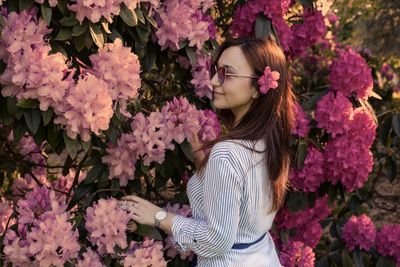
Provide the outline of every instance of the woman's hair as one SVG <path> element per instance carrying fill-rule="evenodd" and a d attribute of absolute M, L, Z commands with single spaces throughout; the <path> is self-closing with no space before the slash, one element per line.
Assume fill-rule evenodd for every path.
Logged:
<path fill-rule="evenodd" d="M 289 142 L 292 126 L 295 120 L 293 106 L 295 103 L 296 99 L 292 91 L 289 75 L 288 66 L 285 55 L 282 50 L 275 42 L 270 39 L 265 40 L 250 38 L 236 38 L 224 42 L 215 53 L 212 61 L 215 65 L 222 54 L 228 47 L 237 46 L 241 48 L 248 62 L 256 76 L 262 76 L 266 66 L 270 67 L 271 71 L 278 71 L 280 75 L 277 88 L 269 90 L 268 94 L 260 94 L 253 102 L 247 113 L 243 117 L 235 127 L 234 122 L 234 115 L 230 109 L 216 111 L 218 116 L 224 125 L 227 127 L 228 133 L 221 136 L 214 140 L 204 143 L 201 150 L 208 151 L 197 170 L 201 171 L 207 163 L 210 153 L 211 148 L 220 141 L 236 139 L 256 141 L 264 138 L 266 151 L 258 151 L 253 148 L 246 148 L 259 153 L 265 153 L 265 163 L 269 176 L 273 198 L 272 199 L 272 211 L 275 211 L 281 207 L 284 201 L 289 176 L 291 152 Z M 251 80 L 255 88 L 260 89 L 256 78 Z"/>

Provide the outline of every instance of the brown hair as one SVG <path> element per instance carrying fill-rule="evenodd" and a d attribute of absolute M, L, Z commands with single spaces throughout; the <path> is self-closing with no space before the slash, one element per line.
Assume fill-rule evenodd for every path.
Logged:
<path fill-rule="evenodd" d="M 259 153 L 265 153 L 265 162 L 271 183 L 271 187 L 273 198 L 272 207 L 272 211 L 278 210 L 283 204 L 287 187 L 290 165 L 291 153 L 289 141 L 290 137 L 290 132 L 295 120 L 293 106 L 296 100 L 289 79 L 289 72 L 286 58 L 282 50 L 275 42 L 270 39 L 265 40 L 252 38 L 238 38 L 225 41 L 218 49 L 214 55 L 212 63 L 216 64 L 222 53 L 228 48 L 232 46 L 237 46 L 241 48 L 248 62 L 256 76 L 261 76 L 266 66 L 270 67 L 271 71 L 278 71 L 280 75 L 277 88 L 269 90 L 268 94 L 261 94 L 253 102 L 249 110 L 238 123 L 234 127 L 234 115 L 229 109 L 216 111 L 219 118 L 228 130 L 227 134 L 222 135 L 216 139 L 209 142 L 204 143 L 200 150 L 208 151 L 197 170 L 202 171 L 207 163 L 210 153 L 210 149 L 217 143 L 228 139 L 233 140 L 238 139 L 256 141 L 264 138 L 266 150 L 262 151 L 258 151 L 253 148 L 246 148 Z M 256 78 L 252 80 L 254 88 L 259 88 Z"/>

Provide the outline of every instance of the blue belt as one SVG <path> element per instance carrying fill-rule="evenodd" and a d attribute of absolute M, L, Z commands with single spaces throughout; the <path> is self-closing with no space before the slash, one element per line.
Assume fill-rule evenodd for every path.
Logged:
<path fill-rule="evenodd" d="M 265 232 L 262 236 L 255 241 L 250 243 L 239 243 L 233 244 L 232 249 L 244 249 L 250 247 L 250 246 L 255 244 L 259 242 L 265 237 L 266 233 Z M 194 267 L 197 266 L 197 255 L 195 254 L 191 263 L 190 267 Z"/>

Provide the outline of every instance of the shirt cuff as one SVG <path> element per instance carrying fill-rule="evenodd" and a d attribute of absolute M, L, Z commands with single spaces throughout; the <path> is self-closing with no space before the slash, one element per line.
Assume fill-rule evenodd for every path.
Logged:
<path fill-rule="evenodd" d="M 184 252 L 189 250 L 193 250 L 193 248 L 196 244 L 197 241 L 194 236 L 197 227 L 199 222 L 194 221 L 196 220 L 179 215 L 175 215 L 172 220 L 172 242 L 179 252 Z"/>

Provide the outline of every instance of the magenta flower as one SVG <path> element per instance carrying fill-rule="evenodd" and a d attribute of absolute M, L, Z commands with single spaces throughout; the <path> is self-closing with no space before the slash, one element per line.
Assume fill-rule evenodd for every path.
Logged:
<path fill-rule="evenodd" d="M 264 71 L 263 75 L 259 78 L 258 83 L 260 87 L 260 90 L 262 94 L 266 94 L 270 89 L 274 89 L 278 87 L 278 81 L 280 76 L 279 72 L 275 71 L 271 71 L 269 66 L 267 66 Z"/>
<path fill-rule="evenodd" d="M 358 217 L 354 215 L 350 217 L 350 219 L 343 225 L 342 236 L 346 244 L 347 248 L 351 251 L 358 247 L 367 251 L 374 245 L 376 235 L 376 231 L 375 226 L 370 218 L 367 215 L 363 214 Z"/>
<path fill-rule="evenodd" d="M 283 248 L 280 254 L 280 259 L 284 267 L 314 267 L 315 255 L 312 249 L 301 242 L 297 241 L 290 241 L 282 246 Z"/>
<path fill-rule="evenodd" d="M 379 253 L 385 256 L 390 256 L 395 258 L 397 262 L 397 265 L 400 266 L 400 224 L 387 224 L 382 226 L 382 227 L 378 232 L 376 238 L 376 248 Z"/>
<path fill-rule="evenodd" d="M 309 123 L 310 125 L 310 121 L 307 114 L 303 109 L 299 103 L 296 103 L 294 106 L 295 116 L 296 120 L 292 130 L 291 131 L 292 134 L 296 134 L 301 137 L 305 137 L 308 135 L 310 128 Z"/>
<path fill-rule="evenodd" d="M 98 202 L 91 207 L 87 208 L 85 218 L 86 221 L 85 226 L 89 233 L 89 240 L 93 245 L 97 245 L 99 254 L 102 255 L 105 253 L 115 254 L 114 249 L 116 245 L 123 249 L 127 247 L 127 235 L 126 237 L 127 224 L 131 217 L 124 211 L 117 206 L 117 200 L 113 198 L 109 199 L 99 199 Z"/>

